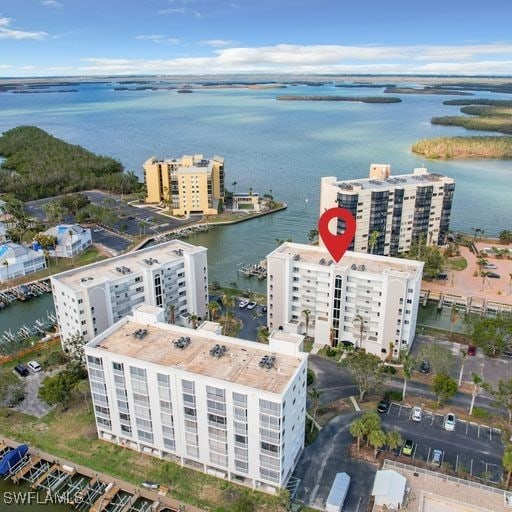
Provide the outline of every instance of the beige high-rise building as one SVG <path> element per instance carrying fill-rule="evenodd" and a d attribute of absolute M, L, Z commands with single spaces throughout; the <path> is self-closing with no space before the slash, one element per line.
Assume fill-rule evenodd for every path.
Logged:
<path fill-rule="evenodd" d="M 224 161 L 222 157 L 215 156 L 211 159 L 206 159 L 200 153 L 192 156 L 185 155 L 177 159 L 159 159 L 152 157 L 144 163 L 144 177 L 147 190 L 146 203 L 166 203 L 172 211 L 172 215 L 187 215 L 192 213 L 213 214 L 218 213 L 219 201 L 224 200 Z"/>
<path fill-rule="evenodd" d="M 453 179 L 436 173 L 429 173 L 426 168 L 416 168 L 409 174 L 391 176 L 391 166 L 384 164 L 371 164 L 368 178 L 338 181 L 336 177 L 323 177 L 321 183 L 320 214 L 333 207 L 341 207 L 349 210 L 356 220 L 356 232 L 354 240 L 348 249 L 353 251 L 393 256 L 406 252 L 410 249 L 412 242 L 425 238 L 428 245 L 444 245 L 447 241 L 453 196 L 455 184 Z M 344 232 L 344 221 L 333 219 L 330 224 L 330 232 L 339 233 Z M 320 238 L 320 245 L 324 244 Z"/>
<path fill-rule="evenodd" d="M 298 334 L 306 333 L 314 337 L 316 344 L 336 346 L 340 343 L 350 343 L 378 356 L 385 357 L 390 354 L 396 358 L 402 351 L 408 352 L 414 339 L 423 266 L 423 262 L 347 251 L 339 262 L 335 264 L 326 248 L 286 242 L 267 256 L 268 327 L 270 331 L 281 330 L 287 333 Z"/>

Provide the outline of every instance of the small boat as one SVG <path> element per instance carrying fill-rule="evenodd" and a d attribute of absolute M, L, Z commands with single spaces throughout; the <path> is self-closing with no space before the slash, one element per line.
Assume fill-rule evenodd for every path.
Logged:
<path fill-rule="evenodd" d="M 160 485 L 158 483 L 150 481 L 144 481 L 143 483 L 142 481 L 142 486 L 148 489 L 156 490 L 159 489 Z"/>
<path fill-rule="evenodd" d="M 0 462 L 0 477 L 6 476 L 11 470 L 14 467 L 24 458 L 29 449 L 28 445 L 23 444 L 7 452 Z"/>

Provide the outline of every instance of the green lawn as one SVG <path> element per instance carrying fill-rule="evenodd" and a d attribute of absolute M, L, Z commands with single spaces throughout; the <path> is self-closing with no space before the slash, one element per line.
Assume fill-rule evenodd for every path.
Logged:
<path fill-rule="evenodd" d="M 137 485 L 146 480 L 156 481 L 169 487 L 171 496 L 175 498 L 207 510 L 216 512 L 245 511 L 283 512 L 286 510 L 279 497 L 253 491 L 187 468 L 182 468 L 177 464 L 152 457 L 98 439 L 93 414 L 87 410 L 82 396 L 65 412 L 59 406 L 41 420 L 9 409 L 0 410 L 0 430 L 1 434 L 70 461 L 113 476 Z"/>
<path fill-rule="evenodd" d="M 446 263 L 446 267 L 451 270 L 459 271 L 463 270 L 468 267 L 466 266 L 468 265 L 467 261 L 464 257 L 460 256 L 456 256 L 456 257 L 447 258 Z"/>

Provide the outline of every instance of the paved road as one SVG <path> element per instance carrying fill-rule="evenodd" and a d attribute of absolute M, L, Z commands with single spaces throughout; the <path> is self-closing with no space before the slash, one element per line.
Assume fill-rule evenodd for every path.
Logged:
<path fill-rule="evenodd" d="M 321 404 L 326 404 L 342 398 L 346 398 L 350 396 L 359 396 L 359 393 L 347 371 L 342 368 L 338 367 L 336 363 L 314 354 L 309 354 L 308 367 L 315 372 L 316 378 L 314 386 L 317 391 L 321 392 L 320 401 Z"/>
<path fill-rule="evenodd" d="M 490 480 L 494 483 L 500 483 L 502 474 L 501 463 L 503 452 L 503 446 L 500 430 L 493 429 L 488 426 L 457 419 L 454 431 L 448 431 L 444 429 L 444 416 L 431 411 L 424 411 L 421 422 L 415 422 L 411 420 L 412 408 L 393 403 L 387 413 L 380 416 L 384 430 L 398 430 L 404 439 L 414 440 L 415 446 L 411 459 L 430 462 L 433 449 L 437 449 L 443 452 L 442 462 L 449 465 L 453 469 L 464 467 L 471 475 L 482 478 L 483 473 L 490 472 Z"/>
<path fill-rule="evenodd" d="M 302 480 L 296 497 L 307 504 L 324 510 L 327 496 L 337 473 L 346 472 L 351 476 L 351 485 L 342 510 L 348 512 L 362 512 L 366 510 L 371 492 L 376 471 L 376 466 L 363 461 L 351 458 L 347 455 L 346 450 L 353 438 L 348 429 L 351 422 L 357 417 L 357 413 L 351 412 L 338 416 L 332 420 L 321 431 L 313 444 L 305 448 L 293 475 Z"/>
<path fill-rule="evenodd" d="M 96 231 L 92 230 L 92 239 L 93 243 L 101 244 L 110 249 L 116 253 L 122 253 L 128 248 L 131 243 L 131 241 L 125 238 L 105 229 L 100 230 L 102 231 Z"/>

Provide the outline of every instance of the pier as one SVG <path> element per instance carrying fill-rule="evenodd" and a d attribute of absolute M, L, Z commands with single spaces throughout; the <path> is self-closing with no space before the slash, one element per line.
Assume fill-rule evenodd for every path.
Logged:
<path fill-rule="evenodd" d="M 33 297 L 37 297 L 46 293 L 51 293 L 51 287 L 49 279 L 42 279 L 44 280 L 35 281 L 17 286 L 0 290 L 0 311 L 8 307 L 12 303 L 17 300 L 24 301 L 29 300 Z"/>
<path fill-rule="evenodd" d="M 258 263 L 254 264 L 247 264 L 241 263 L 237 266 L 239 266 L 238 273 L 245 277 L 249 278 L 252 277 L 256 277 L 260 280 L 266 279 L 267 275 L 267 267 L 266 260 L 263 260 Z"/>
<path fill-rule="evenodd" d="M 64 503 L 81 512 L 183 512 L 206 512 L 198 508 L 167 496 L 167 488 L 161 485 L 158 490 L 151 490 L 139 487 L 107 475 L 95 472 L 90 469 L 31 448 L 27 454 L 17 465 L 12 468 L 7 478 L 11 478 L 14 483 L 18 484 L 25 482 L 33 489 L 43 491 L 55 497 L 59 502 Z M 3 439 L 0 443 L 0 455 L 6 453 L 8 449 L 16 447 L 21 443 L 8 439 Z"/>
<path fill-rule="evenodd" d="M 448 293 L 444 293 L 436 290 L 421 290 L 420 295 L 421 305 L 426 306 L 429 300 L 437 302 L 437 308 L 440 312 L 444 307 L 451 308 L 454 306 L 462 312 L 476 314 L 484 316 L 494 316 L 505 313 L 512 313 L 512 305 L 489 300 L 479 297 L 467 297 Z"/>

